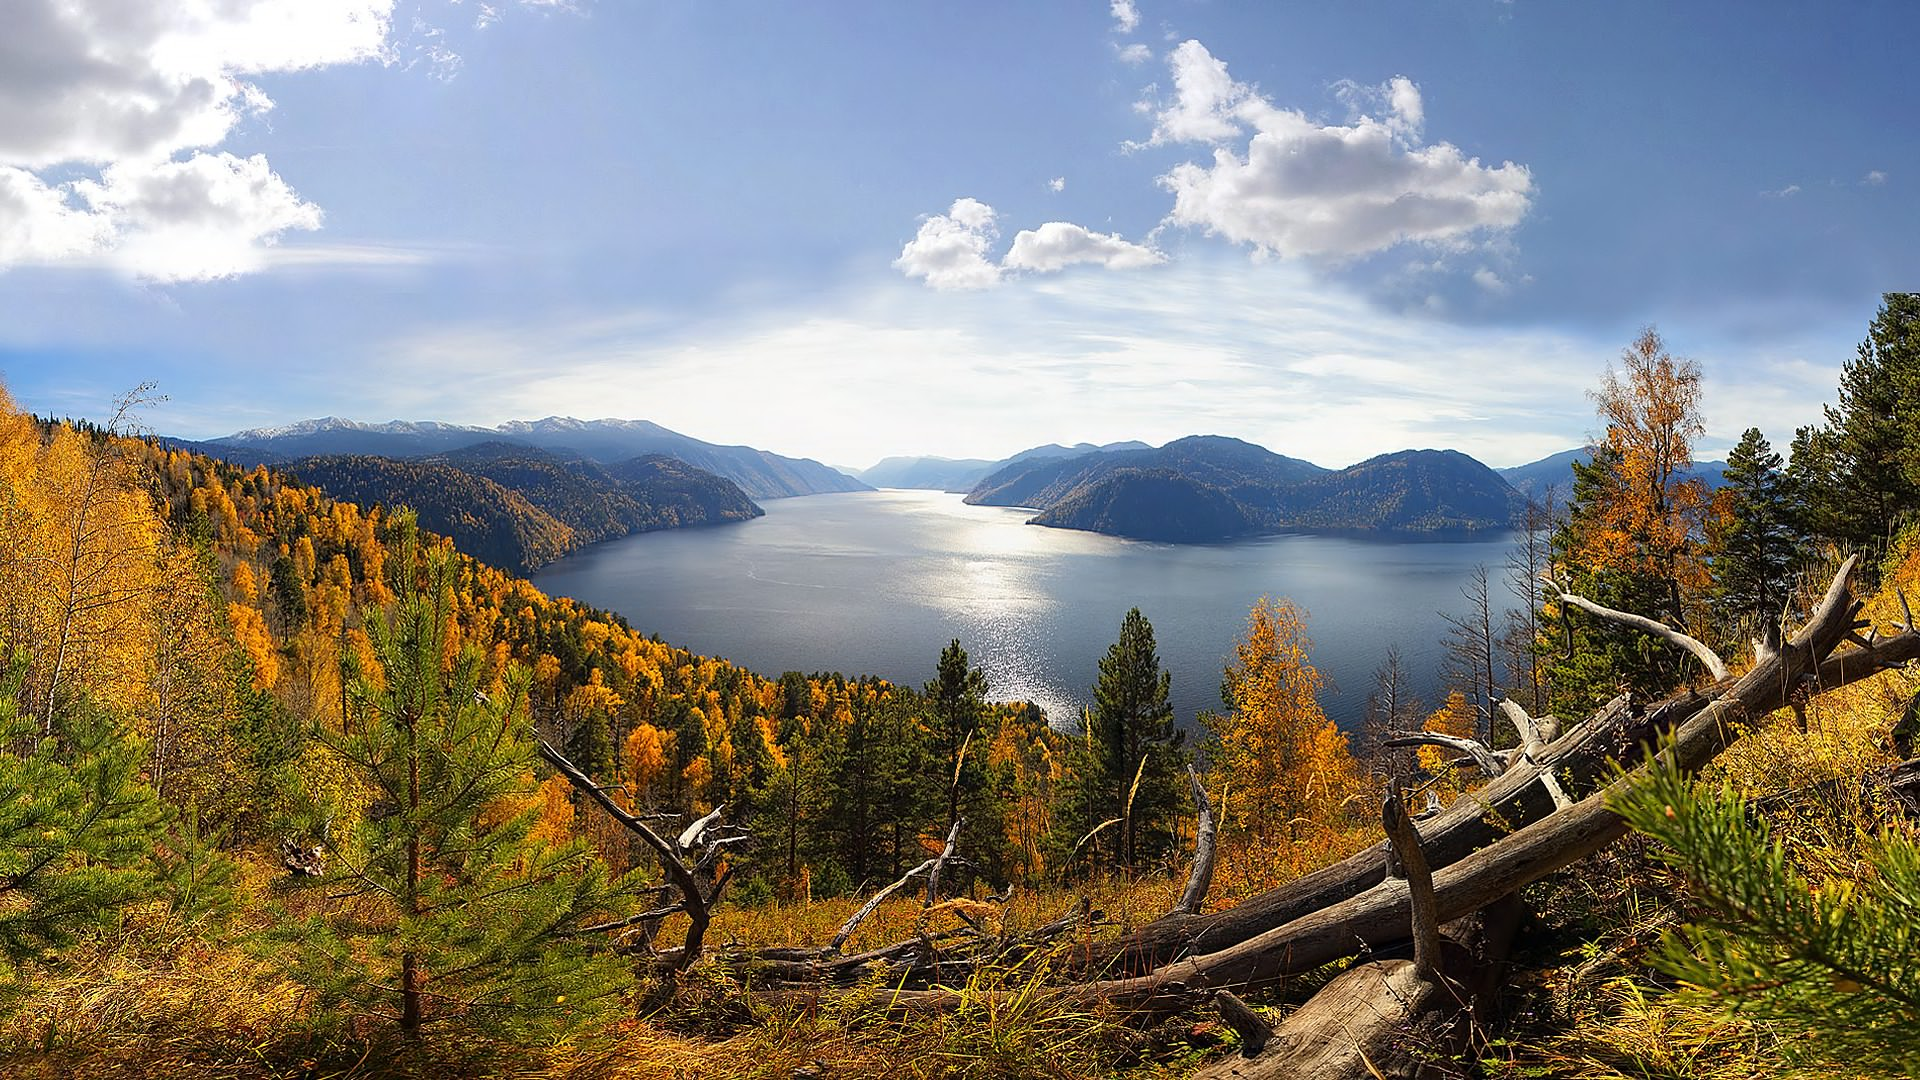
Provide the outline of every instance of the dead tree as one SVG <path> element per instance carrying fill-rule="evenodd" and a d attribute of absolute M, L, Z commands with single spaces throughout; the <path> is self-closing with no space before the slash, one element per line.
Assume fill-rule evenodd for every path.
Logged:
<path fill-rule="evenodd" d="M 573 785 L 655 852 L 670 883 L 659 891 L 666 895 L 678 891 L 679 899 L 661 907 L 624 918 L 581 929 L 576 933 L 609 933 L 638 926 L 644 946 L 651 948 L 655 930 L 666 917 L 683 912 L 689 917 L 689 927 L 681 948 L 655 953 L 670 972 L 684 969 L 700 956 L 712 909 L 722 895 L 731 871 L 714 872 L 724 848 L 745 841 L 744 834 L 716 835 L 723 805 L 693 823 L 671 842 L 657 834 L 646 822 L 618 805 L 603 788 L 543 739 L 539 744 L 540 755 Z M 704 886 L 700 879 L 703 875 L 709 878 Z"/>

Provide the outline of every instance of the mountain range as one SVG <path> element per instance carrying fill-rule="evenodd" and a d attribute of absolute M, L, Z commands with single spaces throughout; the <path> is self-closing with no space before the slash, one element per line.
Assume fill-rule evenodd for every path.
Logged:
<path fill-rule="evenodd" d="M 532 421 L 512 421 L 493 428 L 428 421 L 371 424 L 330 417 L 273 428 L 250 429 L 205 442 L 180 444 L 244 465 L 281 464 L 315 456 L 348 455 L 408 459 L 446 453 L 484 443 L 514 444 L 610 466 L 647 455 L 665 455 L 735 483 L 750 498 L 762 499 L 870 489 L 869 485 L 812 459 L 793 458 L 746 446 L 725 446 L 698 440 L 645 420 L 549 418 Z"/>
<path fill-rule="evenodd" d="M 1383 455 L 1341 470 L 1331 470 L 1239 440 L 1217 436 L 1190 436 L 1156 449 L 1108 451 L 1017 462 L 986 476 L 965 499 L 972 504 L 1030 507 L 1038 511 L 1031 523 L 1167 542 L 1202 542 L 1299 529 L 1425 535 L 1511 528 L 1522 518 L 1527 499 L 1487 466 L 1457 451 L 1413 450 Z"/>
<path fill-rule="evenodd" d="M 520 575 L 591 543 L 658 529 L 749 520 L 765 513 L 734 482 L 663 455 L 652 454 L 604 465 L 578 456 L 566 457 L 515 442 L 489 441 L 427 456 L 402 458 L 362 454 L 318 455 L 284 464 L 279 468 L 337 498 L 367 506 L 412 506 L 424 528 L 452 538 L 462 552 Z"/>

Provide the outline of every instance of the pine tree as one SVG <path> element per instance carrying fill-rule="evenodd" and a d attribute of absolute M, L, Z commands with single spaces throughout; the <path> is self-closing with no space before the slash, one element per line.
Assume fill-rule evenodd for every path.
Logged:
<path fill-rule="evenodd" d="M 11 963 L 31 959 L 70 942 L 79 929 L 108 924 L 124 906 L 151 894 L 154 882 L 142 864 L 161 819 L 160 805 L 134 780 L 139 758 L 129 745 L 112 738 L 98 712 L 82 706 L 60 712 L 53 735 L 43 735 L 41 724 L 23 713 L 18 699 L 27 665 L 18 653 L 9 662 L 0 692 L 0 735 L 7 750 L 0 753 L 0 893 L 13 899 L 0 914 L 0 950 Z"/>
<path fill-rule="evenodd" d="M 924 686 L 928 723 L 936 758 L 946 766 L 936 780 L 946 791 L 946 827 L 963 818 L 962 842 L 970 858 L 982 867 L 991 880 L 1004 880 L 1007 860 L 1003 805 L 986 766 L 986 740 L 981 729 L 988 683 L 984 670 L 970 666 L 967 653 L 956 638 L 942 651 L 934 679 Z"/>
<path fill-rule="evenodd" d="M 1663 844 L 1655 853 L 1689 880 L 1699 916 L 1666 939 L 1653 958 L 1654 965 L 1733 1014 L 1785 1023 L 1795 1036 L 1775 1043 L 1793 1065 L 1854 1076 L 1913 1077 L 1920 1058 L 1920 966 L 1915 965 L 1914 912 L 1920 909 L 1920 846 L 1907 831 L 1896 827 L 1864 839 L 1859 869 L 1836 880 L 1808 881 L 1761 818 L 1729 789 L 1707 790 L 1669 769 L 1627 792 L 1613 807 L 1631 826 Z"/>
<path fill-rule="evenodd" d="M 397 599 L 393 607 L 364 614 L 378 669 L 352 674 L 346 732 L 327 743 L 373 798 L 360 814 L 338 802 L 320 809 L 332 821 L 352 824 L 327 830 L 328 872 L 313 884 L 334 903 L 289 932 L 299 947 L 292 974 L 331 1001 L 352 1001 L 413 1031 L 430 1021 L 460 1016 L 494 1030 L 564 1027 L 600 1012 L 620 987 L 623 964 L 587 948 L 592 936 L 573 936 L 583 923 L 615 902 L 615 889 L 581 842 L 555 846 L 531 836 L 545 802 L 535 782 L 533 738 L 527 712 L 528 674 L 516 668 L 488 680 L 479 650 L 449 648 L 454 557 L 444 544 L 420 553 L 411 515 L 396 516 L 390 563 Z"/>
<path fill-rule="evenodd" d="M 1814 480 L 1803 488 L 1826 538 L 1858 545 L 1884 542 L 1903 517 L 1920 509 L 1920 293 L 1887 293 L 1854 358 L 1844 364 L 1837 405 L 1826 408 L 1826 425 L 1808 439 L 1809 463 L 1800 470 Z"/>
<path fill-rule="evenodd" d="M 1796 552 L 1796 539 L 1790 526 L 1791 508 L 1787 501 L 1781 472 L 1783 463 L 1757 428 L 1749 428 L 1731 453 L 1709 530 L 1717 620 L 1729 638 L 1778 616 L 1790 585 L 1788 578 Z"/>
<path fill-rule="evenodd" d="M 1089 722 L 1092 726 L 1092 758 L 1083 781 L 1100 820 L 1119 819 L 1111 845 L 1113 866 L 1134 870 L 1162 855 L 1170 846 L 1182 796 L 1183 733 L 1175 729 L 1169 697 L 1171 675 L 1160 668 L 1152 627 L 1137 606 L 1124 616 L 1119 637 L 1101 660 Z"/>

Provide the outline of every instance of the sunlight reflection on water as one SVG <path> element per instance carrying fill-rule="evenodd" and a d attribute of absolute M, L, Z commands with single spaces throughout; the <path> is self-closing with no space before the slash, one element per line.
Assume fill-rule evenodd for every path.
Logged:
<path fill-rule="evenodd" d="M 1460 609 L 1459 587 L 1475 562 L 1499 569 L 1509 542 L 1398 543 L 1309 536 L 1274 537 L 1231 544 L 1182 546 L 1144 543 L 1026 525 L 1027 511 L 963 505 L 959 496 L 934 492 L 891 490 L 767 501 L 765 517 L 737 525 L 646 534 L 596 546 L 549 567 L 534 579 L 542 589 L 622 612 L 638 629 L 699 652 L 730 658 L 770 676 L 785 670 L 872 673 L 915 686 L 929 678 L 941 646 L 957 637 L 988 674 L 995 698 L 1033 700 L 1058 721 L 1077 717 L 1127 607 L 1139 605 L 1154 624 L 1163 662 L 1172 673 L 1176 715 L 1188 722 L 1201 710 L 1217 708 L 1221 666 L 1245 624 L 1247 608 L 1262 594 L 1290 596 L 1309 610 L 1315 661 L 1334 688 L 1323 699 L 1329 713 L 1347 725 L 1357 722 L 1375 665 L 1396 642 L 1429 698 L 1444 625 L 1436 612 Z"/>

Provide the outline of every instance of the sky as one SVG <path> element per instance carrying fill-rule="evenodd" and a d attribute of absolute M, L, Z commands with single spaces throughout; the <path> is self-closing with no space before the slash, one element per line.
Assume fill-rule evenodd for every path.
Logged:
<path fill-rule="evenodd" d="M 489 424 L 548 416 L 646 418 L 694 436 L 858 467 L 900 453 L 995 458 L 1041 443 L 1231 435 L 1333 467 L 1408 447 L 1450 447 L 1507 467 L 1584 442 L 1597 426 L 1587 392 L 1644 325 L 1703 368 L 1707 458 L 1757 425 L 1782 449 L 1796 426 L 1816 421 L 1884 292 L 1920 285 L 1920 159 L 1906 46 L 1920 29 L 1920 5 L 1561 3 L 1522 0 L 1308 3 L 1143 0 L 779 3 L 736 0 L 0 0 L 0 378 L 19 405 L 42 414 L 100 417 L 133 385 L 158 384 L 147 427 L 191 439 L 322 416 Z"/>

